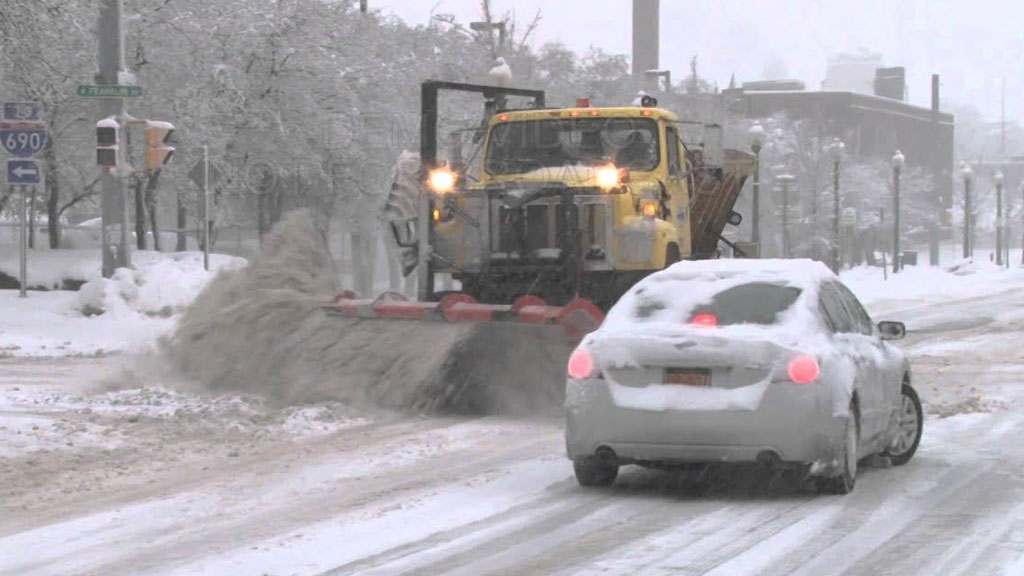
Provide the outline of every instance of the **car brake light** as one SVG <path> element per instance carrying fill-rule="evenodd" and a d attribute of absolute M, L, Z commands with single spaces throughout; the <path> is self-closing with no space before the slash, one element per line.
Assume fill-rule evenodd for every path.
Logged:
<path fill-rule="evenodd" d="M 818 363 L 813 357 L 806 355 L 801 355 L 791 360 L 788 366 L 788 374 L 792 382 L 803 384 L 814 382 L 820 375 L 820 369 Z"/>
<path fill-rule="evenodd" d="M 595 366 L 593 358 L 587 350 L 582 348 L 574 351 L 570 357 L 568 364 L 567 371 L 569 376 L 574 379 L 585 379 L 593 376 Z"/>
<path fill-rule="evenodd" d="M 713 314 L 703 313 L 705 314 L 698 314 L 692 318 L 691 323 L 695 325 L 709 327 L 713 327 L 717 326 L 718 320 L 717 316 Z"/>

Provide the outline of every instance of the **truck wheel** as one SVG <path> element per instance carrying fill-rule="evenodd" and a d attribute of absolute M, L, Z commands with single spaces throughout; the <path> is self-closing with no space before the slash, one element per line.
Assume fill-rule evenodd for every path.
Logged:
<path fill-rule="evenodd" d="M 859 416 L 855 402 L 851 403 L 845 430 L 842 457 L 841 472 L 838 476 L 819 478 L 817 482 L 817 489 L 819 493 L 828 494 L 844 495 L 853 491 L 855 484 L 857 469 L 857 457 L 859 441 Z"/>
<path fill-rule="evenodd" d="M 665 268 L 667 268 L 676 263 L 680 261 L 680 254 L 678 245 L 674 244 L 669 244 L 666 249 Z"/>
<path fill-rule="evenodd" d="M 901 391 L 901 397 L 899 409 L 898 431 L 894 443 L 881 454 L 890 458 L 893 465 L 904 465 L 913 457 L 920 442 L 923 428 L 923 412 L 920 400 L 916 392 L 908 383 L 903 383 Z"/>
<path fill-rule="evenodd" d="M 616 478 L 618 473 L 619 465 L 603 461 L 595 456 L 586 456 L 574 459 L 573 464 L 575 476 L 579 485 L 584 487 L 605 486 L 611 486 Z"/>

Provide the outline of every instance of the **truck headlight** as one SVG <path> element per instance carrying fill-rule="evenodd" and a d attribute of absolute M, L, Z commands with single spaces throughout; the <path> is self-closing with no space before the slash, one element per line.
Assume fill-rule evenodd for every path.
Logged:
<path fill-rule="evenodd" d="M 609 164 L 598 169 L 596 173 L 596 180 L 599 187 L 606 191 L 618 187 L 621 183 L 619 170 L 613 165 Z"/>
<path fill-rule="evenodd" d="M 457 175 L 447 167 L 440 167 L 431 171 L 428 178 L 428 183 L 431 189 L 435 192 L 442 195 L 453 191 L 457 180 Z"/>

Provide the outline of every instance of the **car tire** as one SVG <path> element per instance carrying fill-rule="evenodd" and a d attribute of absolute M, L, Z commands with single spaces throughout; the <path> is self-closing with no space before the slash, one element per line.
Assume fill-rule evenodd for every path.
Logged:
<path fill-rule="evenodd" d="M 616 464 L 604 461 L 594 456 L 588 456 L 574 459 L 573 464 L 575 476 L 579 485 L 585 487 L 611 486 L 617 477 L 619 466 Z"/>
<path fill-rule="evenodd" d="M 883 451 L 882 455 L 888 457 L 893 465 L 903 465 L 910 461 L 919 446 L 923 430 L 923 421 L 924 417 L 921 402 L 916 392 L 908 383 L 904 383 L 901 388 L 901 399 L 899 409 L 899 416 L 897 436 L 893 445 Z"/>
<path fill-rule="evenodd" d="M 842 469 L 839 475 L 832 477 L 818 478 L 817 487 L 819 493 L 841 495 L 848 494 L 853 491 L 855 485 L 857 469 L 857 456 L 859 441 L 859 415 L 855 403 L 851 403 L 845 429 L 842 456 Z"/>

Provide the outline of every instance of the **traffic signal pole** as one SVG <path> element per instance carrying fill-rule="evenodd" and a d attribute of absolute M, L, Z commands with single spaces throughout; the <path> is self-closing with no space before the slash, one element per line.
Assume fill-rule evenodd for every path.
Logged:
<path fill-rule="evenodd" d="M 123 170 L 125 155 L 123 147 L 118 148 L 118 166 L 105 175 L 102 182 L 101 211 L 102 230 L 101 235 L 103 248 L 102 275 L 107 278 L 111 277 L 117 268 L 131 266 L 128 230 L 128 219 L 127 184 Z M 98 83 L 102 85 L 119 85 L 119 73 L 124 69 L 122 13 L 123 0 L 103 0 L 99 13 L 97 31 L 99 52 L 98 57 L 99 72 L 97 76 Z M 122 118 L 124 113 L 124 102 L 121 97 L 103 99 L 100 104 L 102 117 Z"/>

